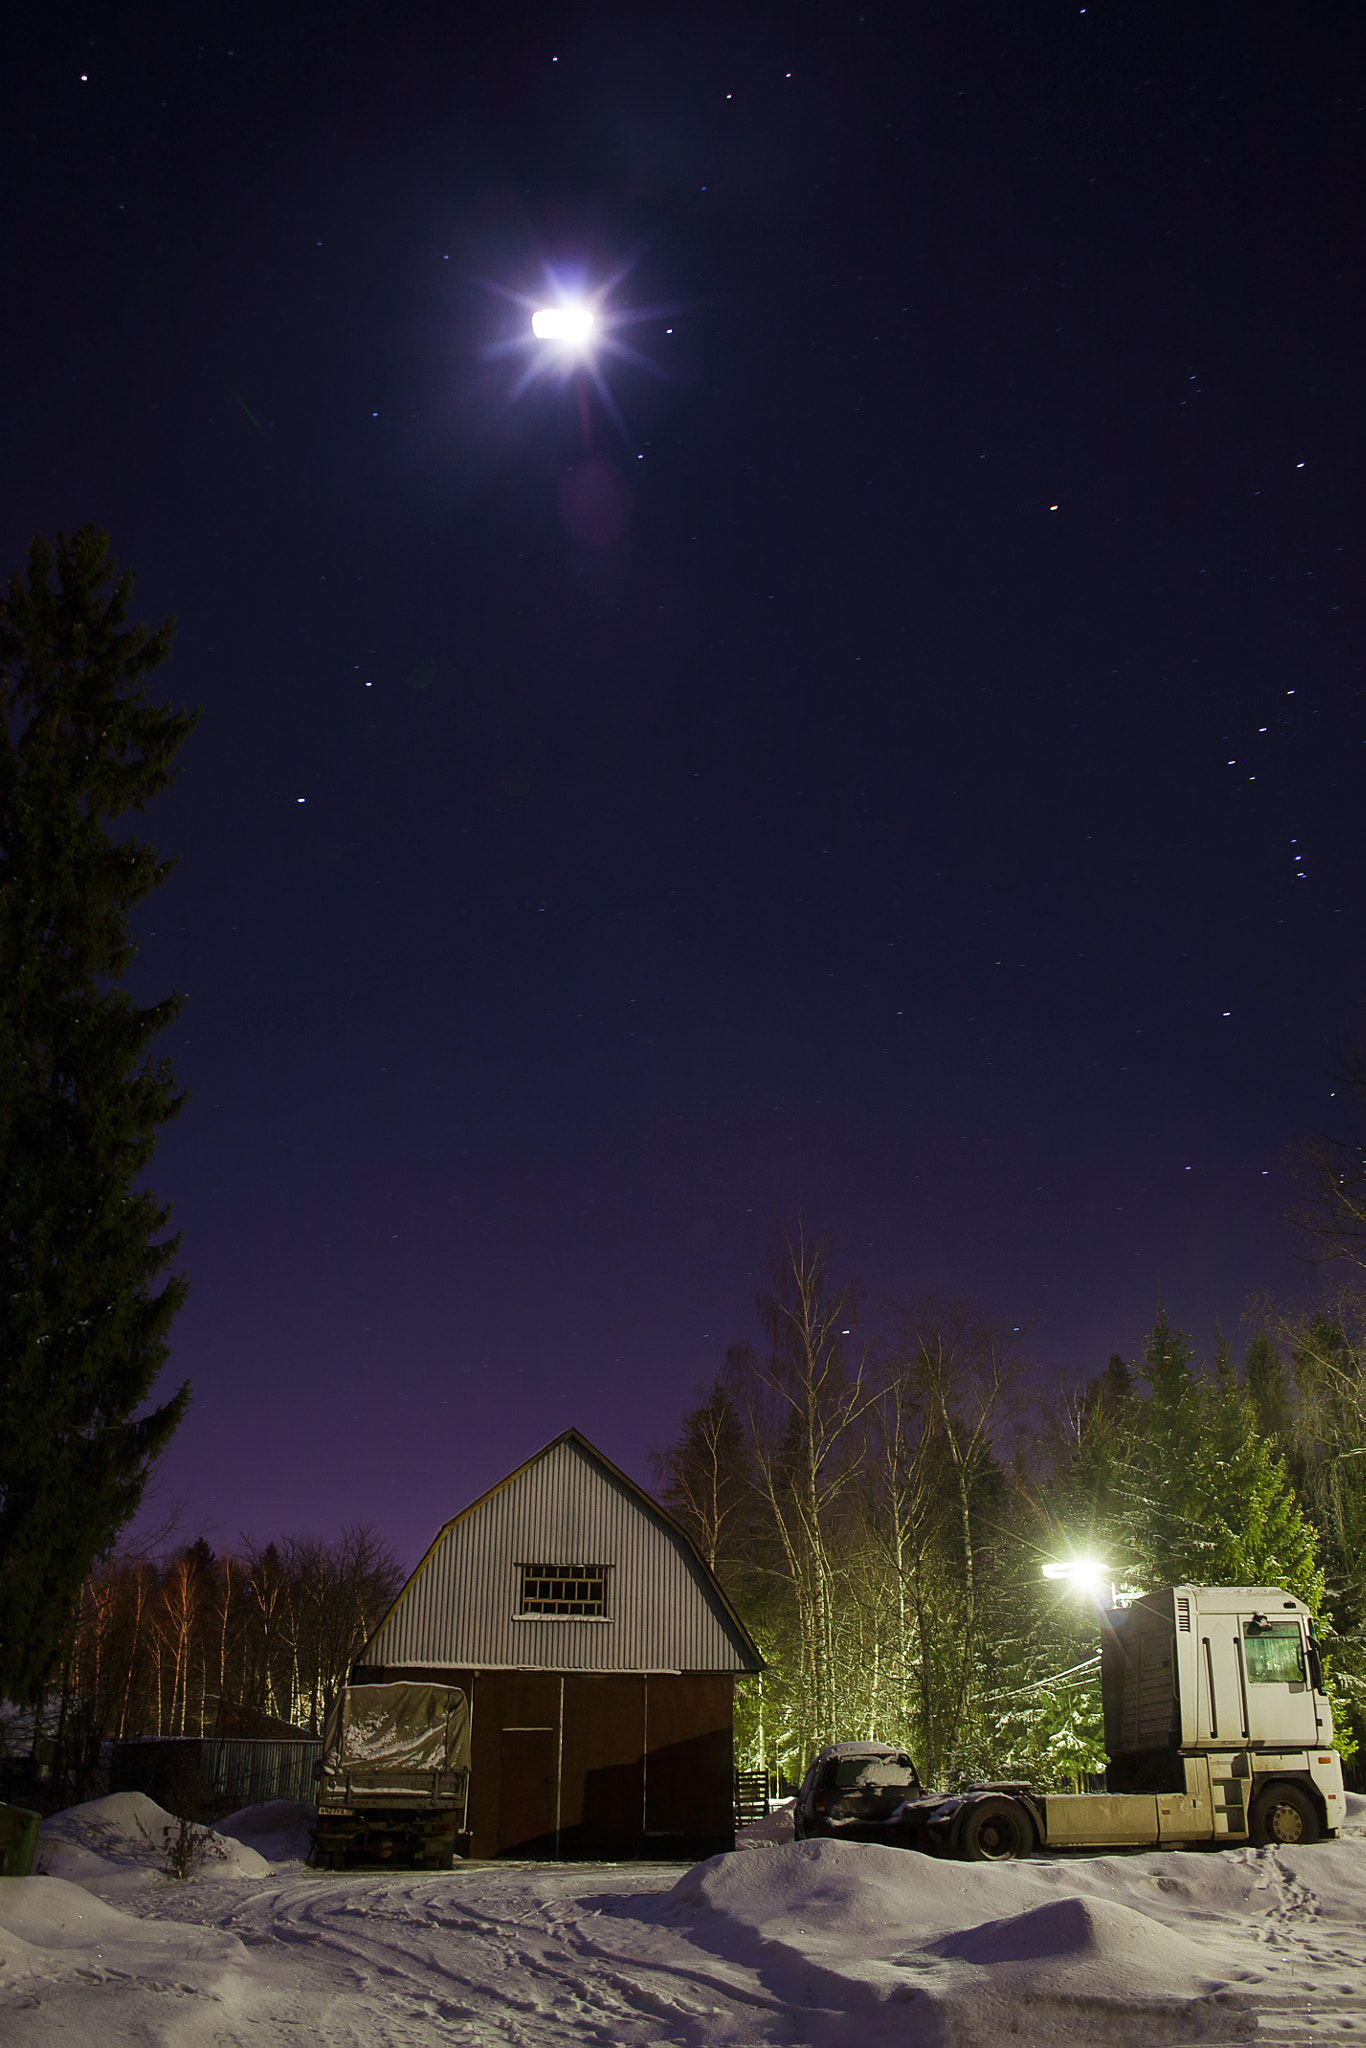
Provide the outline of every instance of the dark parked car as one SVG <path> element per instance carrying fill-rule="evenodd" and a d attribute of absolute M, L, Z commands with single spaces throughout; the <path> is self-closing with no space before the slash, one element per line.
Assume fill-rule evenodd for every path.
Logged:
<path fill-rule="evenodd" d="M 837 1743 L 819 1752 L 805 1774 L 794 1805 L 794 1836 L 797 1840 L 820 1837 L 873 1840 L 887 1840 L 882 1825 L 908 1801 L 916 1800 L 923 1791 L 911 1757 L 889 1745 L 867 1741 Z"/>

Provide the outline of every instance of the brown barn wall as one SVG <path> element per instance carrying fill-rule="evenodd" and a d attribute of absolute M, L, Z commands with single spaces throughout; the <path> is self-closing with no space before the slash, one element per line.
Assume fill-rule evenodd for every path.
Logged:
<path fill-rule="evenodd" d="M 638 1674 L 574 1674 L 565 1677 L 565 1728 L 562 1809 L 564 1824 L 561 1853 L 570 1860 L 610 1860 L 641 1855 L 644 1825 L 645 1678 Z"/>
<path fill-rule="evenodd" d="M 635 1674 L 499 1670 L 480 1673 L 456 1670 L 371 1667 L 354 1671 L 353 1682 L 428 1681 L 461 1685 L 471 1702 L 470 1856 L 619 1860 L 645 1856 L 695 1858 L 733 1847 L 733 1677 L 729 1674 Z"/>
<path fill-rule="evenodd" d="M 556 1673 L 506 1671 L 480 1675 L 475 1681 L 471 1779 L 473 1814 L 472 1855 L 553 1858 L 556 1854 L 556 1804 L 561 1733 L 561 1679 Z M 474 1787 L 483 1780 L 478 1796 Z"/>
<path fill-rule="evenodd" d="M 646 1808 L 647 1854 L 699 1857 L 734 1845 L 733 1681 L 727 1675 L 681 1674 L 649 1681 L 648 1770 Z"/>

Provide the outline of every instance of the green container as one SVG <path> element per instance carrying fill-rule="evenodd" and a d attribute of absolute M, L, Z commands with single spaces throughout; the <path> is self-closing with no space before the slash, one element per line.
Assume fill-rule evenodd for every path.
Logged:
<path fill-rule="evenodd" d="M 0 1804 L 0 1875 L 8 1877 L 30 1876 L 37 1847 L 41 1815 L 28 1809 Z"/>

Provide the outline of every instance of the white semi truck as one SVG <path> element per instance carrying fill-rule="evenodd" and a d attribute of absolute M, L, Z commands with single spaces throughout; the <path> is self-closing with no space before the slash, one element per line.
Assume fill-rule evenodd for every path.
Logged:
<path fill-rule="evenodd" d="M 1102 1622 L 1101 1673 L 1107 1767 L 1104 1793 L 1054 1794 L 1023 1783 L 972 1785 L 953 1795 L 921 1795 L 906 1802 L 877 1837 L 967 1860 L 1007 1860 L 1047 1849 L 1307 1843 L 1336 1836 L 1346 1815 L 1341 1759 L 1332 1746 L 1332 1716 L 1311 1615 L 1304 1602 L 1274 1588 L 1176 1585 L 1106 1610 Z"/>

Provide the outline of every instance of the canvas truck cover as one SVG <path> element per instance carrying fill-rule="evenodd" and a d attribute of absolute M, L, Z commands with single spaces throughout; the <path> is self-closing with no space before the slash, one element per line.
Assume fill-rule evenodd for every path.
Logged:
<path fill-rule="evenodd" d="M 351 1769 L 400 1773 L 448 1773 L 468 1770 L 470 1754 L 470 1718 L 468 1702 L 461 1688 L 435 1684 L 395 1683 L 344 1687 L 329 1712 L 324 1733 L 324 1760 L 328 1770 Z"/>

